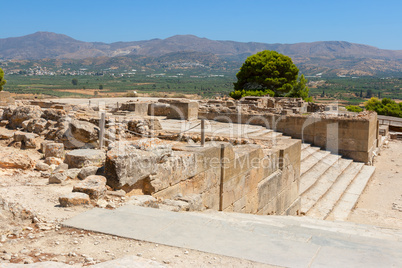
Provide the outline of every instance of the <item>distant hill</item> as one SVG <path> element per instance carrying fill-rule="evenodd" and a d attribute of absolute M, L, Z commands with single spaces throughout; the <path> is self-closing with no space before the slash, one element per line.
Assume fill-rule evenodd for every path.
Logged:
<path fill-rule="evenodd" d="M 389 73 L 394 74 L 402 72 L 402 50 L 388 50 L 380 49 L 371 46 L 340 41 L 326 41 L 307 43 L 285 44 L 269 44 L 252 42 L 248 43 L 229 41 L 217 41 L 190 35 L 178 35 L 164 39 L 156 39 L 141 41 L 108 43 L 94 42 L 85 42 L 74 39 L 65 35 L 48 32 L 39 32 L 25 36 L 0 39 L 0 60 L 29 60 L 52 59 L 84 59 L 100 57 L 126 57 L 141 56 L 158 58 L 157 62 L 180 62 L 181 58 L 186 61 L 195 57 L 197 62 L 203 65 L 223 66 L 229 62 L 243 62 L 246 57 L 263 50 L 274 50 L 291 57 L 304 73 L 311 74 L 320 72 L 338 74 L 372 75 Z"/>

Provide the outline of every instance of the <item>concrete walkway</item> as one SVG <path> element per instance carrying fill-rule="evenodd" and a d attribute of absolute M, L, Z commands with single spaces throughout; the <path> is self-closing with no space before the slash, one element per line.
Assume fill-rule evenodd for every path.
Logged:
<path fill-rule="evenodd" d="M 96 208 L 81 214 L 64 222 L 65 226 L 99 232 L 134 239 L 239 258 L 274 265 L 289 267 L 402 267 L 402 231 L 378 228 L 373 226 L 361 225 L 351 223 L 314 220 L 310 218 L 271 216 L 262 216 L 245 214 L 213 212 L 209 213 L 179 213 L 150 208 L 127 205 L 114 210 L 109 210 Z"/>

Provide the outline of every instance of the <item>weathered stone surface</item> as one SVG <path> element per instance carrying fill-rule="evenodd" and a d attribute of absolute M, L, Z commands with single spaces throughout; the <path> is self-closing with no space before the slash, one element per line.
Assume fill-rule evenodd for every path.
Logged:
<path fill-rule="evenodd" d="M 47 125 L 47 120 L 46 120 L 42 118 L 31 118 L 33 119 L 26 120 L 22 122 L 22 127 L 25 131 L 29 132 L 33 132 L 38 134 L 42 133 L 45 129 Z"/>
<path fill-rule="evenodd" d="M 3 127 L 9 124 L 9 121 L 7 120 L 1 120 L 0 123 L 0 127 Z"/>
<path fill-rule="evenodd" d="M 56 172 L 62 172 L 68 170 L 68 165 L 65 163 L 61 163 L 53 170 Z"/>
<path fill-rule="evenodd" d="M 38 134 L 43 132 L 45 129 L 47 125 L 47 121 L 45 119 L 41 118 L 37 120 L 36 120 L 33 126 L 33 132 Z"/>
<path fill-rule="evenodd" d="M 157 203 L 157 199 L 154 197 L 150 195 L 133 195 L 135 196 L 130 196 L 128 200 L 127 199 L 126 204 L 129 204 L 139 206 L 153 206 Z"/>
<path fill-rule="evenodd" d="M 46 171 L 50 170 L 50 166 L 49 165 L 45 163 L 40 161 L 41 162 L 37 162 L 35 168 L 36 170 L 41 171 Z"/>
<path fill-rule="evenodd" d="M 126 102 L 121 105 L 120 109 L 123 110 L 127 111 L 131 111 L 138 115 L 143 115 L 143 116 L 147 115 L 148 111 L 148 103 L 130 102 Z"/>
<path fill-rule="evenodd" d="M 67 178 L 71 179 L 75 179 L 77 178 L 79 173 L 80 173 L 81 169 L 73 168 L 72 169 L 68 169 L 64 171 L 64 173 L 67 177 Z"/>
<path fill-rule="evenodd" d="M 45 146 L 45 158 L 51 157 L 62 158 L 64 157 L 64 147 L 63 143 L 47 143 Z"/>
<path fill-rule="evenodd" d="M 138 181 L 142 180 L 154 173 L 155 173 L 158 164 L 165 161 L 172 153 L 171 146 L 167 143 L 158 139 L 143 139 L 133 142 L 123 142 L 119 143 L 112 149 L 108 152 L 105 167 L 105 172 L 108 179 L 108 185 L 117 189 L 125 185 L 132 186 Z"/>
<path fill-rule="evenodd" d="M 2 120 L 8 120 L 8 122 L 11 118 L 15 109 L 18 107 L 15 106 L 9 106 L 3 109 L 3 111 Z"/>
<path fill-rule="evenodd" d="M 0 152 L 0 168 L 9 168 L 26 169 L 30 169 L 34 167 L 35 163 L 27 154 L 23 153 L 15 152 L 11 151 L 7 152 L 8 151 L 2 152 Z"/>
<path fill-rule="evenodd" d="M 43 140 L 45 141 L 41 142 L 40 146 L 40 150 L 44 155 L 45 153 L 45 149 L 47 144 L 51 143 L 55 143 L 53 141 L 49 140 Z"/>
<path fill-rule="evenodd" d="M 67 113 L 63 110 L 58 109 L 54 109 L 50 108 L 43 111 L 42 118 L 46 119 L 47 120 L 58 121 L 62 118 L 67 116 Z"/>
<path fill-rule="evenodd" d="M 71 168 L 80 168 L 88 166 L 102 166 L 104 162 L 106 157 L 104 152 L 100 150 L 90 149 L 78 149 L 67 153 L 65 156 L 65 163 L 67 163 L 70 169 Z"/>
<path fill-rule="evenodd" d="M 59 158 L 53 157 L 48 157 L 45 159 L 45 163 L 49 165 L 55 165 L 57 166 L 63 163 L 63 160 Z"/>
<path fill-rule="evenodd" d="M 71 134 L 75 137 L 74 138 L 80 141 L 85 143 L 89 143 L 97 141 L 99 137 L 99 128 L 93 124 L 85 121 L 73 120 L 70 123 Z"/>
<path fill-rule="evenodd" d="M 172 102 L 170 105 L 170 111 L 167 117 L 171 119 L 192 120 L 198 119 L 198 103 L 196 102 L 191 102 L 185 101 L 187 102 Z"/>
<path fill-rule="evenodd" d="M 56 173 L 52 173 L 49 178 L 49 184 L 64 184 L 67 179 L 68 179 L 64 172 L 54 172 Z"/>
<path fill-rule="evenodd" d="M 36 147 L 36 142 L 35 138 L 37 138 L 32 134 L 25 136 L 24 145 L 25 148 L 31 148 L 35 149 Z"/>
<path fill-rule="evenodd" d="M 150 103 L 148 107 L 148 115 L 153 116 L 166 116 L 169 114 L 170 110 L 170 106 L 169 104 L 161 103 Z"/>
<path fill-rule="evenodd" d="M 157 118 L 150 118 L 148 119 L 138 119 L 130 120 L 127 125 L 128 125 L 128 130 L 139 134 L 149 134 L 152 132 L 150 131 L 162 130 L 162 126 Z"/>
<path fill-rule="evenodd" d="M 163 201 L 163 205 L 164 204 L 168 206 L 175 207 L 174 211 L 188 211 L 190 210 L 190 206 L 189 203 L 185 202 L 186 201 L 176 200 L 167 199 Z"/>
<path fill-rule="evenodd" d="M 192 194 L 194 195 L 189 195 L 182 197 L 181 197 L 177 200 L 180 200 L 188 203 L 188 210 L 191 211 L 200 211 L 204 209 L 202 201 L 202 198 L 200 194 Z"/>
<path fill-rule="evenodd" d="M 74 186 L 73 191 L 74 192 L 80 192 L 85 193 L 89 195 L 90 199 L 97 199 L 102 198 L 105 194 L 107 189 L 106 188 L 106 178 L 102 176 L 92 175 L 90 176 L 89 176 L 85 179 Z"/>
<path fill-rule="evenodd" d="M 42 111 L 40 107 L 38 106 L 19 106 L 14 109 L 12 114 L 9 120 L 10 122 L 9 124 L 11 128 L 16 129 L 14 128 L 22 127 L 22 122 L 23 122 L 30 119 L 36 118 L 40 118 L 42 115 Z"/>
<path fill-rule="evenodd" d="M 125 197 L 126 193 L 124 190 L 119 190 L 115 191 L 107 191 L 106 194 L 108 195 L 121 197 Z"/>
<path fill-rule="evenodd" d="M 92 175 L 96 175 L 97 171 L 98 171 L 99 167 L 95 166 L 89 166 L 87 167 L 83 167 L 80 171 L 78 175 L 78 177 L 81 181 L 82 180 Z"/>
<path fill-rule="evenodd" d="M 66 195 L 59 197 L 59 202 L 61 207 L 68 207 L 75 206 L 86 205 L 90 204 L 90 200 L 89 195 L 84 193 L 78 192 L 73 192 Z"/>
<path fill-rule="evenodd" d="M 14 134 L 12 133 L 0 133 L 0 140 L 6 140 L 10 139 L 14 137 Z"/>
<path fill-rule="evenodd" d="M 21 142 L 22 147 L 27 148 L 36 148 L 36 139 L 37 135 L 32 133 L 27 133 L 19 131 L 18 131 L 14 133 L 14 141 L 17 142 Z"/>

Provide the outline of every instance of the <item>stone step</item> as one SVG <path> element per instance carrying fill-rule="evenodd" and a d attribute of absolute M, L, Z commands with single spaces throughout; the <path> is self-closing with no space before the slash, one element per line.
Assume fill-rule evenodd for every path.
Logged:
<path fill-rule="evenodd" d="M 331 166 L 336 165 L 338 160 L 340 159 L 340 155 L 328 154 L 327 156 L 320 161 L 309 170 L 302 175 L 300 179 L 300 193 L 302 194 L 312 187 L 316 182 Z"/>
<path fill-rule="evenodd" d="M 350 213 L 354 208 L 360 196 L 364 190 L 369 181 L 372 177 L 375 171 L 375 166 L 367 166 L 365 165 L 353 181 L 348 187 L 332 211 L 326 219 L 345 221 L 348 217 Z"/>
<path fill-rule="evenodd" d="M 326 171 L 317 181 L 314 186 L 309 189 L 302 194 L 301 199 L 301 213 L 306 214 L 319 200 L 328 190 L 338 178 L 344 171 L 353 161 L 341 158 L 337 162 Z"/>
<path fill-rule="evenodd" d="M 258 136 L 250 135 L 246 137 L 257 140 L 266 141 L 271 141 L 275 139 L 287 139 L 287 136 L 283 136 L 283 134 L 279 132 L 271 132 L 261 135 L 256 135 Z"/>
<path fill-rule="evenodd" d="M 301 155 L 301 161 L 305 160 L 306 159 L 314 153 L 320 150 L 320 148 L 318 147 L 306 146 L 308 147 L 302 148 Z"/>
<path fill-rule="evenodd" d="M 303 150 L 309 147 L 311 147 L 311 144 L 306 143 L 302 143 L 301 146 L 301 150 Z"/>
<path fill-rule="evenodd" d="M 364 164 L 362 163 L 358 163 L 352 162 L 346 169 L 343 173 L 335 182 L 332 186 L 326 193 L 311 209 L 306 215 L 319 219 L 326 219 L 335 206 L 338 201 L 341 197 L 344 192 L 360 171 Z"/>
<path fill-rule="evenodd" d="M 262 136 L 268 133 L 272 133 L 274 131 L 270 129 L 267 129 L 261 128 L 258 132 L 254 133 L 252 133 L 252 136 Z"/>
<path fill-rule="evenodd" d="M 304 158 L 301 162 L 301 176 L 308 171 L 315 165 L 319 162 L 324 158 L 330 154 L 330 153 L 331 152 L 327 151 L 318 150 L 310 155 L 306 158 Z M 314 149 L 313 147 L 310 148 Z"/>

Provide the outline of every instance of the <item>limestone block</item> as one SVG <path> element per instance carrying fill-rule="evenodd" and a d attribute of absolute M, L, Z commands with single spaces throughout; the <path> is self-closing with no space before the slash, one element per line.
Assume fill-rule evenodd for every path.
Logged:
<path fill-rule="evenodd" d="M 9 124 L 9 121 L 7 120 L 1 120 L 0 123 L 0 127 L 4 127 Z"/>
<path fill-rule="evenodd" d="M 296 216 L 300 215 L 301 207 L 301 198 L 299 197 L 281 214 L 284 215 Z"/>
<path fill-rule="evenodd" d="M 36 120 L 33 126 L 33 132 L 38 134 L 42 132 L 46 129 L 47 122 L 48 121 L 42 118 L 41 118 L 37 120 Z"/>
<path fill-rule="evenodd" d="M 127 129 L 131 131 L 140 134 L 150 134 L 151 131 L 162 130 L 162 126 L 157 118 L 151 118 L 147 119 L 136 119 L 130 120 L 127 124 Z"/>
<path fill-rule="evenodd" d="M 28 133 L 17 131 L 14 134 L 14 141 L 19 142 L 21 142 L 22 147 L 27 148 L 36 148 L 36 138 L 38 135 L 32 133 Z"/>
<path fill-rule="evenodd" d="M 104 197 L 105 194 L 107 189 L 106 188 L 106 178 L 102 176 L 92 175 L 81 181 L 73 187 L 73 192 L 80 192 L 85 193 L 89 195 L 90 199 L 94 199 L 96 200 L 100 198 Z"/>
<path fill-rule="evenodd" d="M 174 210 L 177 211 L 188 211 L 190 210 L 190 206 L 189 203 L 186 202 L 181 200 L 177 200 L 165 199 L 162 204 L 173 207 L 177 208 Z"/>
<path fill-rule="evenodd" d="M 126 111 L 130 111 L 136 113 L 134 114 L 139 115 L 146 116 L 148 113 L 148 103 L 129 102 L 125 103 L 123 103 L 120 108 L 120 110 Z"/>
<path fill-rule="evenodd" d="M 62 158 L 64 157 L 64 147 L 63 143 L 47 143 L 45 146 L 45 158 L 51 157 Z"/>
<path fill-rule="evenodd" d="M 264 207 L 271 201 L 279 194 L 279 190 L 282 178 L 282 171 L 278 170 L 260 182 L 257 187 L 258 193 L 258 210 L 260 210 Z"/>
<path fill-rule="evenodd" d="M 201 196 L 203 205 L 205 209 L 209 209 L 218 210 L 219 208 L 219 187 L 215 187 L 203 193 L 202 194 Z"/>
<path fill-rule="evenodd" d="M 170 111 L 167 117 L 167 118 L 174 119 L 189 120 L 193 120 L 198 119 L 198 103 L 196 102 L 174 102 L 170 104 Z"/>
<path fill-rule="evenodd" d="M 67 163 L 70 169 L 71 168 L 80 168 L 88 166 L 102 166 L 105 161 L 105 157 L 106 157 L 104 152 L 100 150 L 90 149 L 76 149 L 66 153 L 65 158 L 65 163 Z"/>
<path fill-rule="evenodd" d="M 23 122 L 30 119 L 36 118 L 40 118 L 43 112 L 39 106 L 19 106 L 14 109 L 10 119 L 10 127 L 14 129 L 20 127 L 22 127 L 22 122 Z"/>
<path fill-rule="evenodd" d="M 89 143 L 96 142 L 99 138 L 99 128 L 93 124 L 89 122 L 76 120 L 72 120 L 69 124 L 72 136 L 79 141 L 85 143 Z"/>
<path fill-rule="evenodd" d="M 50 143 L 54 143 L 54 141 L 48 140 L 43 140 L 45 141 L 41 142 L 40 146 L 40 150 L 44 155 L 45 153 L 46 145 Z"/>
<path fill-rule="evenodd" d="M 68 179 L 76 179 L 81 170 L 82 169 L 73 168 L 72 169 L 68 169 L 64 171 L 64 173 Z"/>
<path fill-rule="evenodd" d="M 43 118 L 47 120 L 58 121 L 62 118 L 67 116 L 67 112 L 63 110 L 55 109 L 47 109 L 43 111 L 42 118 Z"/>
<path fill-rule="evenodd" d="M 27 169 L 32 169 L 35 165 L 35 163 L 27 154 L 19 152 L 4 150 L 3 149 L 0 153 L 0 168 L 3 168 L 7 169 L 11 168 L 22 169 L 26 170 Z"/>
<path fill-rule="evenodd" d="M 35 169 L 39 171 L 46 171 L 50 170 L 50 166 L 49 165 L 45 163 L 40 161 L 41 162 L 37 162 L 35 166 Z"/>
<path fill-rule="evenodd" d="M 14 134 L 12 133 L 0 133 L 0 140 L 8 140 L 14 137 Z"/>
<path fill-rule="evenodd" d="M 80 180 L 82 180 L 92 175 L 96 175 L 97 171 L 98 171 L 99 167 L 95 166 L 89 166 L 87 167 L 83 167 L 77 175 Z"/>
<path fill-rule="evenodd" d="M 59 197 L 59 202 L 61 207 L 68 207 L 75 206 L 86 205 L 90 204 L 90 199 L 88 194 L 78 192 L 74 192 L 63 196 Z"/>
<path fill-rule="evenodd" d="M 64 184 L 68 178 L 67 177 L 63 172 L 55 172 L 51 174 L 49 178 L 49 184 Z"/>
<path fill-rule="evenodd" d="M 148 105 L 148 115 L 153 116 L 166 116 L 169 114 L 170 110 L 170 106 L 169 104 L 161 103 L 153 103 Z"/>
<path fill-rule="evenodd" d="M 157 199 L 150 195 L 133 195 L 135 196 L 130 196 L 126 202 L 126 204 L 134 205 L 139 206 L 153 206 L 151 205 L 157 203 Z"/>
<path fill-rule="evenodd" d="M 180 198 L 179 199 L 179 200 L 187 202 L 189 206 L 189 211 L 200 211 L 204 209 L 202 203 L 202 199 L 201 194 L 190 194 L 192 195 L 187 195 Z"/>
<path fill-rule="evenodd" d="M 55 165 L 57 166 L 63 163 L 63 160 L 59 158 L 55 157 L 48 157 L 45 159 L 45 163 L 49 165 Z"/>
<path fill-rule="evenodd" d="M 105 170 L 108 180 L 108 185 L 117 189 L 119 189 L 125 185 L 131 186 L 140 181 L 152 175 L 158 175 L 158 166 L 169 162 L 169 158 L 172 153 L 172 148 L 167 142 L 157 139 L 142 139 L 134 142 L 125 142 L 119 143 L 112 149 L 108 151 L 106 159 Z"/>
<path fill-rule="evenodd" d="M 175 152 L 171 157 L 167 158 L 166 162 L 158 164 L 155 167 L 154 173 L 150 175 L 151 183 L 153 186 L 155 185 L 154 180 L 158 181 L 158 187 L 155 186 L 155 191 L 158 191 L 180 182 L 181 181 L 186 180 L 193 177 L 196 173 L 196 169 L 195 160 L 194 154 L 185 152 Z"/>

